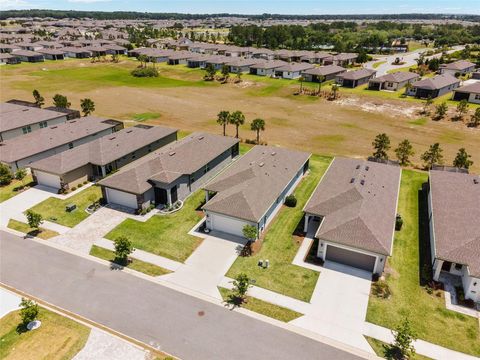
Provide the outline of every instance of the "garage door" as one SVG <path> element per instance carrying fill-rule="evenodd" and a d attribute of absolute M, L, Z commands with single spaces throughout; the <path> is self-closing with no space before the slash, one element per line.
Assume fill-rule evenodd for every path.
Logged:
<path fill-rule="evenodd" d="M 211 220 L 211 224 L 212 230 L 219 231 L 238 236 L 243 237 L 243 227 L 248 224 L 243 221 L 215 214 L 209 214 Z"/>
<path fill-rule="evenodd" d="M 137 203 L 137 199 L 136 195 L 109 188 L 106 188 L 106 191 L 108 202 L 135 209 L 138 207 Z"/>
<path fill-rule="evenodd" d="M 60 177 L 56 175 L 50 174 L 45 172 L 37 171 L 33 171 L 36 176 L 38 184 L 41 185 L 50 187 L 58 189 L 61 187 L 60 184 Z"/>
<path fill-rule="evenodd" d="M 332 261 L 340 263 L 365 270 L 373 272 L 375 263 L 376 257 L 356 252 L 333 246 L 327 244 L 326 260 Z"/>

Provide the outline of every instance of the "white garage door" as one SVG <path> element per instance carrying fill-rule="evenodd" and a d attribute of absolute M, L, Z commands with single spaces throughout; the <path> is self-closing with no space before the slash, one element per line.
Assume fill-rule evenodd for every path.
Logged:
<path fill-rule="evenodd" d="M 109 188 L 106 188 L 106 191 L 108 202 L 135 209 L 138 208 L 136 195 Z"/>
<path fill-rule="evenodd" d="M 60 178 L 59 176 L 40 171 L 34 171 L 35 174 L 37 179 L 38 184 L 41 185 L 50 187 L 58 189 L 61 187 L 60 184 Z"/>
<path fill-rule="evenodd" d="M 212 230 L 219 231 L 238 236 L 243 237 L 243 228 L 247 223 L 243 221 L 223 216 L 215 214 L 210 214 L 211 220 L 211 224 Z"/>

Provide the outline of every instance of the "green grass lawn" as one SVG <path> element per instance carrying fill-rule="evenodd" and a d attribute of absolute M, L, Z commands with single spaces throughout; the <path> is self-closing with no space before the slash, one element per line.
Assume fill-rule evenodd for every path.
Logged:
<path fill-rule="evenodd" d="M 1 186 L 0 189 L 0 203 L 5 201 L 11 198 L 20 193 L 24 185 L 25 186 L 30 186 L 33 180 L 31 175 L 27 175 L 23 181 L 24 182 L 17 180 L 12 180 L 12 181 L 9 185 Z"/>
<path fill-rule="evenodd" d="M 387 346 L 388 344 L 376 339 L 366 336 L 365 337 L 367 341 L 375 352 L 377 356 L 381 357 L 385 357 L 385 350 L 384 346 Z M 416 354 L 409 360 L 431 360 L 431 358 L 422 355 Z"/>
<path fill-rule="evenodd" d="M 89 328 L 73 320 L 40 307 L 40 312 L 38 318 L 42 323 L 41 327 L 32 331 L 22 332 L 17 331 L 17 326 L 22 322 L 18 311 L 11 312 L 0 319 L 0 359 L 9 360 L 13 360 L 17 359 L 28 360 L 46 359 L 53 360 L 67 360 L 71 359 L 85 346 L 90 332 Z"/>
<path fill-rule="evenodd" d="M 379 66 L 384 64 L 388 61 L 377 61 L 379 62 L 375 62 L 373 65 L 374 70 L 375 69 L 379 67 Z"/>
<path fill-rule="evenodd" d="M 428 219 L 428 215 L 424 213 L 426 206 L 424 201 L 419 203 L 419 193 L 422 200 L 424 195 L 418 191 L 427 179 L 427 173 L 403 170 L 402 177 L 398 211 L 405 221 L 402 230 L 395 235 L 393 254 L 388 263 L 386 280 L 392 292 L 392 296 L 388 299 L 380 299 L 371 294 L 366 319 L 370 322 L 393 329 L 402 321 L 405 316 L 409 316 L 412 327 L 417 333 L 419 338 L 448 348 L 478 356 L 480 356 L 480 336 L 478 319 L 454 312 L 446 309 L 443 296 L 429 295 L 425 289 L 420 286 L 420 270 L 425 271 L 425 255 L 428 256 L 428 240 L 424 229 L 429 226 L 425 221 L 419 224 L 419 211 L 424 219 Z"/>
<path fill-rule="evenodd" d="M 40 227 L 38 231 L 32 228 L 30 228 L 28 224 L 12 219 L 10 219 L 8 224 L 7 227 L 24 233 L 28 235 L 40 238 L 46 240 L 55 236 L 56 236 L 60 235 L 58 233 L 52 230 L 47 229 Z"/>
<path fill-rule="evenodd" d="M 319 275 L 318 272 L 291 264 L 301 244 L 294 239 L 293 234 L 303 217 L 302 209 L 321 178 L 332 158 L 313 155 L 310 161 L 310 174 L 304 178 L 295 191 L 298 205 L 294 208 L 283 207 L 268 228 L 260 251 L 252 256 L 248 257 L 238 257 L 226 275 L 234 279 L 239 273 L 245 273 L 252 279 L 256 281 L 256 285 L 288 296 L 309 302 Z M 260 259 L 269 259 L 271 265 L 267 270 L 256 265 Z"/>
<path fill-rule="evenodd" d="M 244 308 L 258 313 L 284 322 L 289 322 L 303 315 L 303 314 L 297 312 L 256 298 L 254 297 L 247 296 L 247 301 L 241 306 Z M 233 292 L 233 291 L 225 288 L 219 287 L 220 292 L 225 303 Z"/>
<path fill-rule="evenodd" d="M 57 223 L 64 226 L 73 227 L 85 219 L 90 215 L 84 210 L 95 201 L 99 200 L 102 196 L 100 187 L 94 185 L 67 199 L 60 199 L 52 197 L 49 198 L 31 208 L 30 210 L 41 214 L 44 220 L 46 220 Z M 74 204 L 78 207 L 72 212 L 66 212 L 65 207 L 69 204 Z"/>
<path fill-rule="evenodd" d="M 127 265 L 127 268 L 141 272 L 151 276 L 158 276 L 165 275 L 171 272 L 168 270 L 153 264 L 136 259 L 132 256 L 133 261 Z M 113 251 L 94 245 L 93 245 L 90 251 L 90 255 L 112 262 L 114 262 L 115 258 L 115 254 Z"/>
<path fill-rule="evenodd" d="M 135 114 L 132 116 L 133 120 L 137 121 L 138 122 L 144 122 L 144 121 L 157 119 L 161 117 L 161 115 L 160 113 L 152 112 L 146 112 L 148 113 L 143 113 Z"/>
<path fill-rule="evenodd" d="M 134 247 L 139 249 L 172 259 L 181 262 L 185 261 L 201 242 L 201 239 L 188 234 L 195 224 L 200 221 L 201 215 L 195 211 L 204 203 L 205 196 L 203 191 L 200 190 L 193 194 L 185 201 L 182 209 L 172 214 L 166 215 L 155 215 L 145 222 L 141 222 L 131 219 L 127 219 L 107 234 L 106 238 L 113 240 L 118 237 L 125 236 L 132 242 Z"/>

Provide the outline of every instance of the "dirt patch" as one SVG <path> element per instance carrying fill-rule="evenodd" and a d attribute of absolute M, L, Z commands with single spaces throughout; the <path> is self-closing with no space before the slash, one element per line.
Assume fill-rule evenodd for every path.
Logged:
<path fill-rule="evenodd" d="M 351 97 L 346 97 L 341 99 L 336 103 L 342 106 L 357 107 L 366 112 L 373 112 L 385 115 L 391 117 L 403 116 L 408 117 L 412 117 L 416 116 L 420 112 L 422 108 L 420 106 L 408 104 L 401 104 L 395 103 L 395 104 L 384 101 L 367 101 L 363 98 Z"/>

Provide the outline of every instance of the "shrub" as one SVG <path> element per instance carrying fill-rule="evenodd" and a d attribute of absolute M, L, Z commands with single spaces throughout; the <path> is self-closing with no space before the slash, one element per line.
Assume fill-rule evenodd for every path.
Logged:
<path fill-rule="evenodd" d="M 130 73 L 135 77 L 158 77 L 159 75 L 157 69 L 153 68 L 137 68 L 139 69 L 135 69 Z"/>
<path fill-rule="evenodd" d="M 86 179 L 83 183 L 83 185 L 89 184 L 88 183 L 88 181 Z"/>
<path fill-rule="evenodd" d="M 76 186 L 79 188 L 80 188 L 84 185 L 81 183 L 80 183 Z"/>
<path fill-rule="evenodd" d="M 403 225 L 403 218 L 402 220 L 401 216 L 397 215 L 395 225 L 395 229 L 396 231 L 400 231 Z"/>
<path fill-rule="evenodd" d="M 384 281 L 377 281 L 372 284 L 372 292 L 375 296 L 379 298 L 387 299 L 392 295 L 391 290 L 388 284 Z"/>
<path fill-rule="evenodd" d="M 257 229 L 255 226 L 246 224 L 248 225 L 245 225 L 242 230 L 243 234 L 244 237 L 251 241 L 255 241 L 257 237 L 258 233 L 257 234 Z"/>
<path fill-rule="evenodd" d="M 292 193 L 291 195 L 287 196 L 285 200 L 285 205 L 289 207 L 295 207 L 297 203 L 297 199 L 296 198 Z"/>
<path fill-rule="evenodd" d="M 13 176 L 8 166 L 4 164 L 0 164 L 0 185 L 6 185 L 10 184 L 13 178 Z"/>
<path fill-rule="evenodd" d="M 122 265 L 126 265 L 128 261 L 128 255 L 129 255 L 136 249 L 134 249 L 132 244 L 127 237 L 123 236 L 119 237 L 114 240 L 115 254 L 116 257 L 115 262 L 116 262 Z"/>
<path fill-rule="evenodd" d="M 72 187 L 71 190 L 71 191 L 75 191 L 77 188 L 76 187 Z"/>
<path fill-rule="evenodd" d="M 26 326 L 29 323 L 35 320 L 38 315 L 39 311 L 39 309 L 38 305 L 34 302 L 30 300 L 23 298 L 22 299 L 20 305 L 21 309 L 20 311 L 20 315 L 22 319 L 22 325 Z"/>

